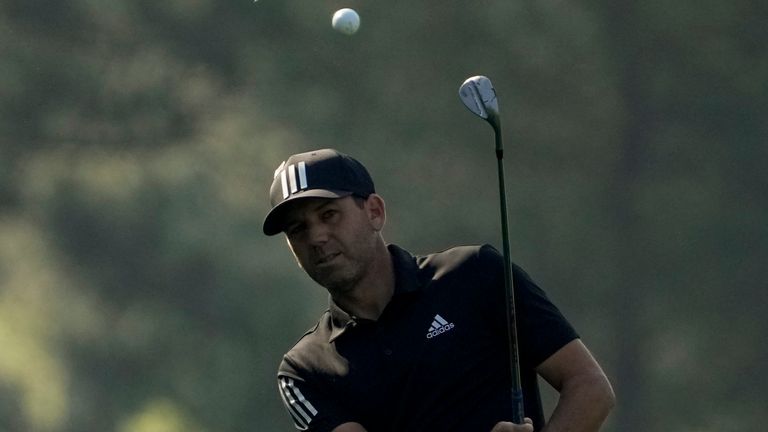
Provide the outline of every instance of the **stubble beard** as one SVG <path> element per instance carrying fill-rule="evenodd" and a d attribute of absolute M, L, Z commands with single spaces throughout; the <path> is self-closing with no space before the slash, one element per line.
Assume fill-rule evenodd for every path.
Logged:
<path fill-rule="evenodd" d="M 352 291 L 359 283 L 363 278 L 363 272 L 360 265 L 355 261 L 349 261 L 344 268 L 339 268 L 331 267 L 319 269 L 314 269 L 309 275 L 314 281 L 328 290 L 331 294 L 336 295 Z M 341 258 L 346 260 L 346 257 Z"/>
<path fill-rule="evenodd" d="M 313 267 L 311 271 L 306 271 L 314 281 L 328 290 L 334 297 L 341 296 L 353 292 L 365 278 L 374 261 L 375 255 L 376 241 L 375 237 L 371 236 L 351 249 L 356 252 L 354 255 L 344 253 L 335 259 L 341 261 L 325 267 Z"/>

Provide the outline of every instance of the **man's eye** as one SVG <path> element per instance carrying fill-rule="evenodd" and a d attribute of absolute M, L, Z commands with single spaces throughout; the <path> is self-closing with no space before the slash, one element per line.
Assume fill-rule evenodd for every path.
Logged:
<path fill-rule="evenodd" d="M 322 213 L 322 217 L 324 220 L 328 220 L 335 216 L 337 213 L 337 211 L 335 210 L 327 210 Z"/>

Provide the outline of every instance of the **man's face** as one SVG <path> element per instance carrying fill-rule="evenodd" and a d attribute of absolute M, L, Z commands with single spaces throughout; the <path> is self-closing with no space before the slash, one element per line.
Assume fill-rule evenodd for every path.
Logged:
<path fill-rule="evenodd" d="M 379 232 L 383 223 L 383 204 L 379 215 L 376 198 L 369 197 L 362 206 L 351 197 L 336 199 L 309 198 L 300 200 L 287 209 L 285 231 L 289 245 L 299 264 L 313 280 L 326 288 L 332 293 L 341 293 L 352 288 L 365 277 L 375 257 L 377 243 L 380 239 Z"/>

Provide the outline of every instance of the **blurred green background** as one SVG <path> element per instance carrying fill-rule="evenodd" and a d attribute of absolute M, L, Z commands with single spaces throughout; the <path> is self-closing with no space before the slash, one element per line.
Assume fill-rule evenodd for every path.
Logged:
<path fill-rule="evenodd" d="M 619 402 L 604 430 L 618 432 L 657 430 L 689 432 L 762 430 L 768 422 L 765 366 L 768 362 L 766 269 L 768 262 L 768 2 L 753 1 L 522 0 L 435 1 L 185 0 L 1 0 L 0 5 L 0 432 L 66 432 L 291 431 L 276 390 L 275 372 L 282 355 L 326 307 L 326 294 L 297 268 L 281 237 L 265 238 L 260 230 L 274 168 L 291 153 L 329 146 L 354 155 L 369 167 L 389 208 L 385 239 L 420 254 L 460 244 L 488 242 L 499 247 L 497 189 L 492 129 L 461 106 L 456 90 L 469 75 L 489 75 L 500 96 L 505 142 L 513 260 L 528 270 L 572 321 L 614 382 Z M 331 31 L 330 16 L 340 7 L 355 7 L 362 16 L 362 28 L 353 38 Z"/>

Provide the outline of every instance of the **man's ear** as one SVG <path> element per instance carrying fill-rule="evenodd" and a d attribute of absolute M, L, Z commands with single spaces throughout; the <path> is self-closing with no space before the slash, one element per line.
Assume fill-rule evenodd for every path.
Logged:
<path fill-rule="evenodd" d="M 386 212 L 385 203 L 382 197 L 377 194 L 372 194 L 366 199 L 365 206 L 369 221 L 374 229 L 377 231 L 381 231 L 385 225 L 386 219 Z"/>

